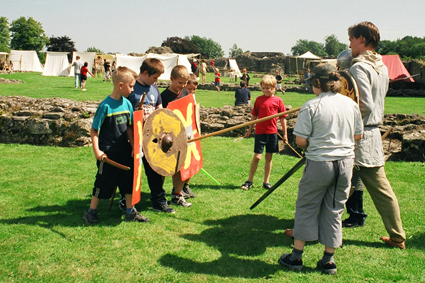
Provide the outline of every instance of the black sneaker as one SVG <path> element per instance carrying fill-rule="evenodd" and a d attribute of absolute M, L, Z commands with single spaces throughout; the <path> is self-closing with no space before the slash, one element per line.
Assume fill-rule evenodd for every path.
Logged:
<path fill-rule="evenodd" d="M 167 203 L 165 203 L 163 204 L 153 205 L 152 210 L 158 212 L 172 213 L 173 215 L 175 212 L 175 210 L 174 209 L 169 207 Z"/>
<path fill-rule="evenodd" d="M 364 219 L 363 221 L 355 219 L 355 218 L 350 217 L 342 221 L 342 227 L 348 228 L 363 227 L 364 225 Z"/>
<path fill-rule="evenodd" d="M 246 181 L 241 187 L 242 189 L 247 190 L 251 189 L 253 187 L 253 183 L 249 181 Z"/>
<path fill-rule="evenodd" d="M 186 198 L 190 198 L 190 195 L 186 192 L 184 192 L 184 187 L 182 191 L 181 190 L 181 194 L 186 200 Z M 175 195 L 175 188 L 173 187 L 171 194 L 171 195 Z"/>
<path fill-rule="evenodd" d="M 125 197 L 122 197 L 119 201 L 118 203 L 119 207 L 120 210 L 126 213 L 126 201 Z"/>
<path fill-rule="evenodd" d="M 191 190 L 189 186 L 189 184 L 185 183 L 183 188 L 183 192 L 187 194 L 192 198 L 196 197 L 196 196 Z"/>
<path fill-rule="evenodd" d="M 143 216 L 135 209 L 137 208 L 133 208 L 132 212 L 130 214 L 126 214 L 124 220 L 130 222 L 128 221 L 144 222 L 148 222 L 150 221 L 149 218 Z"/>
<path fill-rule="evenodd" d="M 263 183 L 263 188 L 268 190 L 272 188 L 270 187 L 272 187 L 270 183 Z"/>
<path fill-rule="evenodd" d="M 290 260 L 291 254 L 282 254 L 278 261 L 279 263 L 280 264 L 292 270 L 301 271 L 303 268 L 303 264 L 302 259 Z"/>
<path fill-rule="evenodd" d="M 317 265 L 318 267 L 322 268 L 324 273 L 327 274 L 336 275 L 337 273 L 337 267 L 335 263 L 333 262 L 329 262 L 325 264 L 322 261 L 322 259 L 320 259 Z"/>
<path fill-rule="evenodd" d="M 189 207 L 193 204 L 186 202 L 185 198 L 181 195 L 173 194 L 172 196 L 171 203 L 176 205 L 180 205 L 184 207 Z"/>
<path fill-rule="evenodd" d="M 97 210 L 90 210 L 92 211 L 86 210 L 83 216 L 83 219 L 86 223 L 91 224 L 97 224 L 99 222 L 98 217 Z"/>

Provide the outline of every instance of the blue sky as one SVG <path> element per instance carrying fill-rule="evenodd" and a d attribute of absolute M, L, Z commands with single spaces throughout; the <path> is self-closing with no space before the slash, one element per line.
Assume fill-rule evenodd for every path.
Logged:
<path fill-rule="evenodd" d="M 105 0 L 101 1 L 79 0 L 68 1 L 56 0 L 0 0 L 0 16 L 5 16 L 11 22 L 22 16 L 31 17 L 42 24 L 47 36 L 69 36 L 76 44 L 77 51 L 84 51 L 89 47 L 95 47 L 106 52 L 128 53 L 132 52 L 143 53 L 151 46 L 159 46 L 168 37 L 177 36 L 181 37 L 196 35 L 212 39 L 221 44 L 226 56 L 235 42 L 242 50 L 291 53 L 291 48 L 300 39 L 312 40 L 322 43 L 327 36 L 335 34 L 340 42 L 348 44 L 347 27 L 365 20 L 370 21 L 377 25 L 381 33 L 381 39 L 394 40 L 407 35 L 425 37 L 425 0 L 400 1 L 364 0 L 351 1 L 331 0 L 294 0 L 290 1 L 284 0 L 216 0 L 212 1 L 196 0 L 125 0 L 117 1 Z"/>

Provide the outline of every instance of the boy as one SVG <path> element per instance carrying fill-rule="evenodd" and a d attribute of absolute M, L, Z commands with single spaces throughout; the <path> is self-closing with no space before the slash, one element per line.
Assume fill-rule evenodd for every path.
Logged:
<path fill-rule="evenodd" d="M 113 80 L 114 88 L 112 93 L 104 100 L 100 104 L 94 116 L 91 131 L 91 136 L 95 157 L 97 160 L 98 171 L 94 185 L 90 208 L 84 213 L 83 218 L 87 224 L 98 224 L 98 218 L 97 209 L 100 199 L 110 199 L 117 185 L 119 186 L 121 194 L 125 195 L 126 199 L 126 210 L 125 221 L 149 222 L 148 218 L 142 216 L 131 203 L 133 184 L 133 160 L 132 156 L 133 138 L 132 117 L 133 119 L 133 108 L 127 98 L 133 90 L 133 88 L 137 74 L 126 67 L 120 67 L 114 73 Z M 105 154 L 111 159 L 132 169 L 128 171 L 124 171 L 101 161 Z"/>
<path fill-rule="evenodd" d="M 294 129 L 297 145 L 306 150 L 306 164 L 298 187 L 299 189 L 296 203 L 294 235 L 294 247 L 291 254 L 283 254 L 279 260 L 280 264 L 294 270 L 301 271 L 303 267 L 302 260 L 302 254 L 306 241 L 318 241 L 325 246 L 324 254 L 318 264 L 326 274 L 337 274 L 337 268 L 333 256 L 336 248 L 342 246 L 342 235 L 341 218 L 344 208 L 344 204 L 348 197 L 354 161 L 354 148 L 355 140 L 361 139 L 363 130 L 359 106 L 349 98 L 338 93 L 342 86 L 339 75 L 335 67 L 329 64 L 320 64 L 314 68 L 312 77 L 313 91 L 317 97 L 306 102 L 301 109 Z"/>
<path fill-rule="evenodd" d="M 249 105 L 249 101 L 251 101 L 251 97 L 250 90 L 246 88 L 246 86 L 245 81 L 241 81 L 240 84 L 240 88 L 237 88 L 235 91 L 235 106 L 242 105 Z"/>
<path fill-rule="evenodd" d="M 104 83 L 106 79 L 109 83 L 110 81 L 111 73 L 110 69 L 111 67 L 110 62 L 107 61 L 107 59 L 104 59 L 104 72 L 103 81 Z"/>
<path fill-rule="evenodd" d="M 220 91 L 220 87 L 221 75 L 218 68 L 216 68 L 215 71 L 215 79 L 214 84 L 218 92 Z"/>
<path fill-rule="evenodd" d="M 283 78 L 278 71 L 276 71 L 276 75 L 277 85 L 276 89 L 277 91 L 281 91 L 284 96 L 285 92 L 282 87 Z"/>
<path fill-rule="evenodd" d="M 177 65 L 172 69 L 170 78 L 171 82 L 170 86 L 164 90 L 161 94 L 162 102 L 164 108 L 166 108 L 169 102 L 182 98 L 186 95 L 182 91 L 186 85 L 189 78 L 189 72 L 185 66 L 181 65 Z M 193 204 L 186 202 L 186 201 L 182 192 L 185 182 L 181 178 L 180 172 L 178 172 L 172 176 L 173 182 L 172 199 L 172 203 L 177 205 L 181 205 L 184 207 L 189 207 Z"/>
<path fill-rule="evenodd" d="M 143 62 L 140 68 L 140 72 L 136 80 L 133 91 L 128 97 L 135 110 L 143 109 L 144 113 L 144 121 L 154 110 L 162 108 L 162 102 L 159 90 L 155 84 L 162 73 L 164 73 L 164 68 L 163 64 L 160 60 L 153 58 L 146 58 Z M 165 197 L 166 193 L 163 187 L 163 177 L 152 169 L 144 156 L 143 155 L 142 159 L 149 186 L 151 193 L 151 200 L 153 204 L 152 210 L 158 212 L 175 213 L 174 209 L 170 208 Z M 144 92 L 146 95 L 143 105 L 140 105 L 140 101 Z M 121 199 L 119 203 L 121 210 L 124 204 L 123 199 Z"/>
<path fill-rule="evenodd" d="M 271 186 L 269 179 L 272 167 L 272 157 L 274 152 L 278 152 L 278 137 L 277 118 L 275 118 L 256 124 L 255 137 L 254 156 L 250 167 L 249 178 L 241 187 L 242 189 L 247 190 L 251 189 L 253 185 L 253 179 L 263 152 L 266 145 L 265 163 L 263 187 L 270 190 Z M 265 75 L 260 83 L 264 95 L 258 97 L 255 102 L 251 115 L 252 115 L 251 120 L 254 120 L 282 112 L 286 111 L 286 109 L 281 98 L 275 96 L 275 92 L 277 81 L 272 75 Z M 283 139 L 287 142 L 286 115 L 279 117 L 283 132 Z M 248 130 L 245 134 L 246 139 L 250 136 L 253 125 L 250 125 Z"/>

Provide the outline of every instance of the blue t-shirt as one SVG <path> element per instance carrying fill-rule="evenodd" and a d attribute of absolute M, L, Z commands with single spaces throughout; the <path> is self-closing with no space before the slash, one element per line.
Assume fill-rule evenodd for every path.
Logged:
<path fill-rule="evenodd" d="M 133 92 L 129 95 L 128 99 L 131 103 L 134 109 L 137 104 L 143 95 L 143 93 L 147 93 L 143 103 L 145 105 L 149 105 L 154 106 L 154 108 L 162 104 L 162 101 L 158 87 L 154 84 L 155 85 L 151 85 L 145 86 L 141 84 L 136 80 L 136 83 L 135 83 Z"/>
<path fill-rule="evenodd" d="M 94 116 L 92 126 L 94 129 L 99 131 L 99 149 L 105 152 L 108 151 L 119 151 L 124 149 L 128 145 L 127 128 L 132 125 L 133 117 L 133 109 L 129 100 L 123 97 L 121 100 L 114 99 L 109 96 L 100 103 Z"/>

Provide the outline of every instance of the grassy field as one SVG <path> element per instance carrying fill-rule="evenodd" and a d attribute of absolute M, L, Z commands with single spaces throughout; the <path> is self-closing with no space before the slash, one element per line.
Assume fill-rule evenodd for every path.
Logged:
<path fill-rule="evenodd" d="M 324 251 L 318 243 L 307 243 L 303 258 L 305 267 L 303 272 L 295 273 L 278 265 L 277 260 L 283 252 L 291 252 L 292 240 L 284 236 L 285 229 L 293 227 L 297 187 L 302 171 L 298 172 L 253 210 L 248 209 L 265 191 L 261 188 L 264 160 L 262 160 L 254 180 L 254 188 L 247 192 L 238 188 L 246 180 L 252 156 L 253 138 L 234 142 L 233 138 L 213 137 L 202 141 L 204 169 L 220 182 L 219 186 L 201 172 L 192 178 L 191 186 L 197 197 L 191 200 L 193 206 L 189 208 L 174 207 L 177 213 L 173 215 L 152 212 L 146 178 L 142 179 L 142 201 L 136 206 L 140 212 L 152 220 L 148 223 L 125 223 L 116 201 L 111 211 L 107 212 L 109 200 L 100 203 L 100 223 L 96 226 L 86 225 L 81 218 L 90 201 L 96 166 L 91 148 L 62 148 L 0 143 L 0 256 L 0 282 L 296 282 L 425 282 L 425 234 L 423 222 L 425 195 L 422 190 L 425 186 L 424 162 L 388 162 L 385 167 L 389 179 L 399 200 L 402 218 L 407 237 L 405 251 L 386 247 L 378 238 L 386 233 L 382 222 L 367 192 L 365 196 L 365 210 L 369 216 L 364 227 L 343 230 L 344 244 L 336 253 L 335 258 L 338 268 L 338 276 L 324 276 L 315 266 Z M 46 78 L 32 74 L 17 74 L 13 76 L 27 82 L 23 85 L 0 85 L 0 95 L 25 95 L 33 97 L 63 97 L 81 100 L 101 100 L 110 89 L 110 84 L 102 83 L 100 79 L 89 79 L 87 93 L 74 90 L 72 78 Z M 272 185 L 297 162 L 298 158 L 275 154 L 273 158 Z M 202 104 L 217 104 L 216 107 L 232 103 L 231 93 L 205 92 L 197 93 L 197 100 Z M 387 99 L 387 108 L 402 109 L 392 113 L 402 113 L 408 109 L 420 110 L 424 99 L 410 103 L 403 101 L 404 106 L 392 105 L 393 101 Z M 296 107 L 312 95 L 288 93 L 283 98 Z M 168 194 L 171 190 L 171 178 L 166 178 L 165 187 Z"/>

